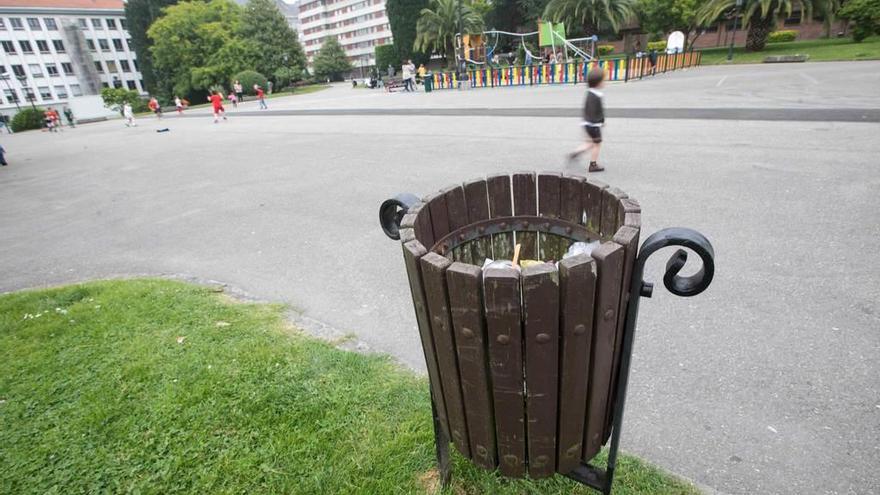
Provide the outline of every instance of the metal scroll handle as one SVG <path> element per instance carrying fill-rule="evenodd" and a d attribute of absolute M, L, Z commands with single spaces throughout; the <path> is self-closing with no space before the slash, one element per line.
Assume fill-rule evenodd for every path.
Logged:
<path fill-rule="evenodd" d="M 679 246 L 691 249 L 700 257 L 702 265 L 697 272 L 689 276 L 680 276 L 680 272 L 687 262 L 688 254 L 684 249 L 678 249 L 667 262 L 663 279 L 665 287 L 673 294 L 684 297 L 690 297 L 701 293 L 710 285 L 714 276 L 714 250 L 707 238 L 698 232 L 687 228 L 667 228 L 653 234 L 646 239 L 641 247 L 635 269 L 638 273 L 638 279 L 641 283 L 641 276 L 647 259 L 657 250 L 670 246 Z M 640 293 L 645 297 L 650 297 L 653 289 L 652 283 L 643 282 Z"/>
<path fill-rule="evenodd" d="M 379 216 L 380 224 L 385 234 L 390 238 L 394 240 L 399 240 L 400 236 L 400 224 L 407 211 L 419 202 L 419 198 L 411 193 L 401 193 L 396 196 L 383 202 L 380 207 L 379 212 Z"/>

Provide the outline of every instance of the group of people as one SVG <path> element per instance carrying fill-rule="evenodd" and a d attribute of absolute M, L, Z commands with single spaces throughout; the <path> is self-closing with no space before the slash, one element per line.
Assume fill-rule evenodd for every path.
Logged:
<path fill-rule="evenodd" d="M 50 132 L 57 132 L 61 130 L 62 124 L 60 116 L 57 110 L 53 107 L 49 107 L 43 112 L 45 127 Z M 71 128 L 75 127 L 75 123 L 73 113 L 68 106 L 62 109 L 68 124 Z"/>
<path fill-rule="evenodd" d="M 223 95 L 219 91 L 213 90 L 206 99 L 211 103 L 215 123 L 219 122 L 220 119 L 227 120 L 223 103 L 224 99 Z M 232 104 L 236 109 L 239 102 L 243 101 L 244 95 L 243 85 L 237 79 L 232 86 L 232 90 L 226 97 Z M 122 112 L 124 120 L 125 127 L 137 127 L 133 107 L 128 101 L 122 105 Z M 254 84 L 253 88 L 261 110 L 268 109 L 265 99 L 265 92 L 260 85 Z M 151 97 L 148 102 L 148 108 L 156 115 L 157 119 L 162 119 L 162 108 L 157 98 Z M 184 110 L 189 106 L 189 102 L 175 95 L 174 100 L 175 107 L 178 114 L 182 115 Z M 72 120 L 72 113 L 69 119 Z"/>
<path fill-rule="evenodd" d="M 409 58 L 402 66 L 401 74 L 405 92 L 411 92 L 416 91 L 417 76 L 419 81 L 423 81 L 427 73 L 427 69 L 425 68 L 424 64 L 420 64 L 418 70 Z"/>

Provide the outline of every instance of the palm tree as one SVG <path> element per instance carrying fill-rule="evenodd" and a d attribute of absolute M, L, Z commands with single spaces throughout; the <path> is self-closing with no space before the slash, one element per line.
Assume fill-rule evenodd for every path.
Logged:
<path fill-rule="evenodd" d="M 635 16 L 636 0 L 550 0 L 544 11 L 544 19 L 554 22 L 562 22 L 571 26 L 579 25 L 585 27 L 588 34 L 596 34 L 600 31 L 610 29 L 617 32 L 624 23 Z"/>
<path fill-rule="evenodd" d="M 759 51 L 763 49 L 771 32 L 780 18 L 789 17 L 795 6 L 799 7 L 802 13 L 802 18 L 809 19 L 812 15 L 813 6 L 811 0 L 745 0 L 743 11 L 743 23 L 747 30 L 746 49 L 752 51 Z M 736 4 L 736 0 L 709 0 L 701 9 L 699 15 L 700 22 L 706 25 L 710 24 L 723 15 L 732 12 Z"/>
<path fill-rule="evenodd" d="M 814 8 L 822 15 L 824 35 L 826 38 L 830 38 L 833 22 L 835 21 L 837 12 L 840 10 L 841 4 L 840 0 L 814 0 Z"/>
<path fill-rule="evenodd" d="M 481 33 L 484 29 L 483 18 L 472 9 L 469 2 L 461 0 L 432 0 L 431 7 L 422 9 L 416 27 L 416 36 L 413 50 L 429 53 L 435 52 L 445 56 L 449 67 L 455 67 L 455 37 L 459 30 L 459 10 L 460 8 L 462 28 L 465 33 Z"/>

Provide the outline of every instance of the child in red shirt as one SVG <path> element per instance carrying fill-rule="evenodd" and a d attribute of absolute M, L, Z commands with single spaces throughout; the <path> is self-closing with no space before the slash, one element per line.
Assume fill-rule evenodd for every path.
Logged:
<path fill-rule="evenodd" d="M 267 104 L 266 106 L 264 92 L 260 86 L 255 84 L 254 87 L 259 104 L 259 109 L 268 109 Z"/>
<path fill-rule="evenodd" d="M 225 115 L 225 110 L 222 104 L 223 98 L 217 91 L 213 91 L 211 95 L 208 98 L 212 105 L 214 118 L 214 123 L 218 122 L 220 116 L 222 116 L 223 120 L 227 120 L 227 117 Z"/>

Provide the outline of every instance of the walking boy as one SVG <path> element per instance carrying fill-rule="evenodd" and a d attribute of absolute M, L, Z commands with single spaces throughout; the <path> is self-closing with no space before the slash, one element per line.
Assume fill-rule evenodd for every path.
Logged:
<path fill-rule="evenodd" d="M 591 151 L 588 172 L 599 172 L 605 169 L 597 163 L 602 140 L 601 129 L 604 124 L 603 93 L 599 90 L 604 87 L 604 70 L 597 68 L 588 72 L 587 81 L 589 87 L 583 113 L 584 119 L 582 124 L 587 135 L 585 142 L 568 155 L 568 159 L 572 161 L 576 160 L 580 155 L 589 150 Z"/>
<path fill-rule="evenodd" d="M 257 98 L 259 102 L 259 109 L 268 109 L 268 108 L 265 102 L 265 96 L 264 92 L 260 86 L 255 84 L 254 88 Z"/>

